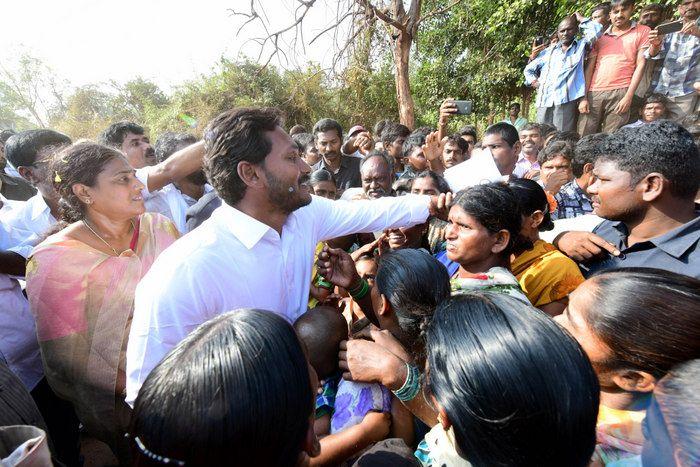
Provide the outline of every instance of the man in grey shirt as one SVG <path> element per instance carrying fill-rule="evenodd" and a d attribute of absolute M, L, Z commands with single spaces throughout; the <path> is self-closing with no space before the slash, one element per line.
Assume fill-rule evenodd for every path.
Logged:
<path fill-rule="evenodd" d="M 642 266 L 661 269 L 700 278 L 700 213 L 694 201 L 700 186 L 700 155 L 690 133 L 679 125 L 667 120 L 661 120 L 639 127 L 622 129 L 607 138 L 593 170 L 595 182 L 588 188 L 595 214 L 606 219 L 590 233 L 568 232 L 562 234 L 554 241 L 560 250 L 580 263 L 586 277 L 600 270 Z"/>

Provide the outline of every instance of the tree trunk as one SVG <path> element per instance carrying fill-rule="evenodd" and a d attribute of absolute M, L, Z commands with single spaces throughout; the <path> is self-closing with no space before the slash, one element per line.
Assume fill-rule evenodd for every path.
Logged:
<path fill-rule="evenodd" d="M 414 101 L 411 93 L 409 79 L 409 65 L 410 51 L 412 43 L 412 36 L 406 32 L 397 31 L 398 35 L 395 40 L 393 46 L 392 51 L 396 72 L 395 78 L 396 92 L 399 109 L 400 123 L 404 124 L 410 129 L 414 129 L 415 121 L 415 114 Z"/>

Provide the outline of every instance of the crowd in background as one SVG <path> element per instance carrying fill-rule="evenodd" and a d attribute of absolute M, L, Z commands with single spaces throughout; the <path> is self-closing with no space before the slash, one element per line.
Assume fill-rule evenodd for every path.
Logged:
<path fill-rule="evenodd" d="M 235 108 L 210 121 L 201 139 L 189 134 L 165 133 L 152 144 L 145 129 L 135 122 L 114 122 L 94 141 L 78 141 L 51 129 L 0 132 L 4 171 L 0 173 L 0 465 L 412 465 L 416 466 L 519 465 L 691 466 L 700 464 L 700 124 L 700 0 L 678 0 L 676 32 L 655 28 L 673 18 L 655 4 L 638 11 L 630 0 L 616 0 L 563 19 L 552 37 L 535 39 L 524 82 L 537 89 L 537 122 L 527 122 L 516 102 L 505 120 L 491 124 L 481 135 L 471 125 L 450 132 L 450 121 L 460 110 L 454 98 L 442 102 L 438 128 L 411 128 L 386 120 L 345 130 L 332 117 L 286 129 L 283 116 L 274 108 Z M 84 449 L 87 442 L 104 444 L 99 456 Z"/>

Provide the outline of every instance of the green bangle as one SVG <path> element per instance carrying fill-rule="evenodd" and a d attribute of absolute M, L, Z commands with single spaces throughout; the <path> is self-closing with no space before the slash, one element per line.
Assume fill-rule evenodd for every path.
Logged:
<path fill-rule="evenodd" d="M 350 295 L 354 295 L 358 293 L 362 290 L 364 281 L 361 277 L 360 280 L 360 281 L 356 287 L 351 289 L 350 288 L 346 289 Z"/>
<path fill-rule="evenodd" d="M 362 280 L 360 288 L 359 286 L 359 291 L 353 290 L 350 294 L 355 301 L 359 300 L 365 297 L 369 292 L 369 286 L 367 282 L 363 279 Z"/>
<path fill-rule="evenodd" d="M 333 284 L 327 281 L 321 276 L 320 275 L 316 281 L 316 285 L 323 288 L 331 290 L 333 289 Z"/>
<path fill-rule="evenodd" d="M 406 363 L 407 375 L 403 385 L 398 390 L 392 391 L 398 399 L 404 402 L 407 402 L 415 398 L 420 391 L 420 384 L 421 376 L 418 368 L 414 365 Z"/>

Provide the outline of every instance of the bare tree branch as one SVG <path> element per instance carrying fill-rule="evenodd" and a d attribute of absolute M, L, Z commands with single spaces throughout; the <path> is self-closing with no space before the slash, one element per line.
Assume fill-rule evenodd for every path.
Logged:
<path fill-rule="evenodd" d="M 420 23 L 431 18 L 445 13 L 455 6 L 459 4 L 464 2 L 466 0 L 454 0 L 445 7 L 436 9 L 422 15 L 418 23 Z"/>

